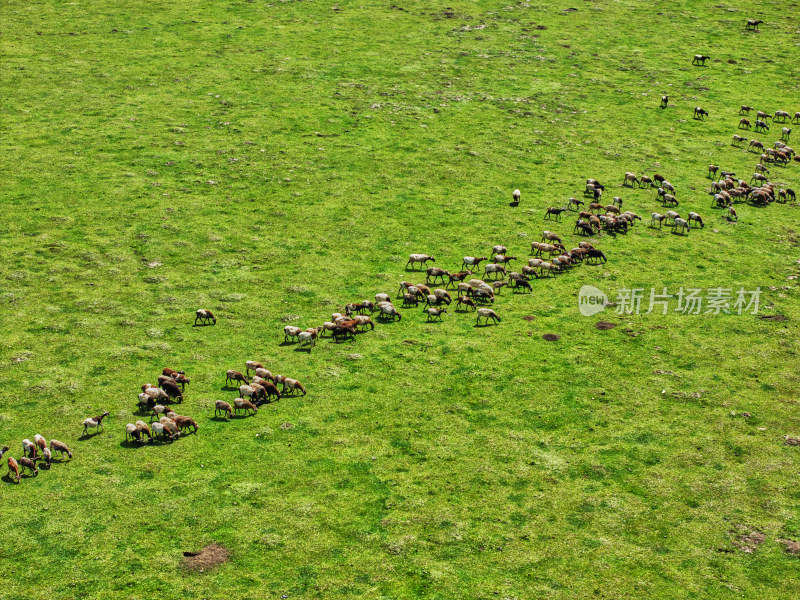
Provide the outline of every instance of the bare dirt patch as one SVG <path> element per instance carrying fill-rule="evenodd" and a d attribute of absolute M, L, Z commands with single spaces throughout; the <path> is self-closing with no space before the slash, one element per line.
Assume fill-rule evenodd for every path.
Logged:
<path fill-rule="evenodd" d="M 530 322 L 534 320 L 536 318 L 532 315 L 528 315 L 523 317 L 523 320 Z"/>
<path fill-rule="evenodd" d="M 793 437 L 789 436 L 785 436 L 785 440 L 784 443 L 785 445 L 794 446 L 800 446 L 800 438 Z"/>
<path fill-rule="evenodd" d="M 595 327 L 599 330 L 609 330 L 615 328 L 617 325 L 613 323 L 601 321 L 595 324 Z"/>
<path fill-rule="evenodd" d="M 777 539 L 778 542 L 784 545 L 786 553 L 795 556 L 800 554 L 800 542 L 795 541 L 786 539 Z"/>
<path fill-rule="evenodd" d="M 778 322 L 782 322 L 788 320 L 788 319 L 789 318 L 784 315 L 762 315 L 758 317 L 763 320 L 773 321 Z"/>
<path fill-rule="evenodd" d="M 549 334 L 545 334 L 542 336 L 544 340 L 549 341 L 556 341 L 560 339 L 559 335 L 555 334 L 547 333 Z"/>
<path fill-rule="evenodd" d="M 744 525 L 738 525 L 736 529 L 730 532 L 735 537 L 732 543 L 733 546 L 746 553 L 753 553 L 765 541 L 766 537 L 762 532 Z"/>
<path fill-rule="evenodd" d="M 203 548 L 200 552 L 183 552 L 182 566 L 187 569 L 201 572 L 209 570 L 218 565 L 229 561 L 229 555 L 227 550 L 224 546 L 214 543 Z"/>

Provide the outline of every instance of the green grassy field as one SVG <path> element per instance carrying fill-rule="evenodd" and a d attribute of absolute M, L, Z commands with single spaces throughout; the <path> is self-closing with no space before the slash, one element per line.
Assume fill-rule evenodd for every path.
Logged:
<path fill-rule="evenodd" d="M 738 223 L 709 208 L 707 165 L 714 162 L 748 180 L 759 155 L 729 145 L 734 132 L 772 144 L 782 125 L 763 135 L 737 131 L 741 103 L 770 112 L 800 110 L 799 33 L 794 4 L 673 2 L 481 3 L 234 2 L 62 3 L 10 0 L 0 12 L 2 225 L 0 441 L 19 459 L 22 439 L 38 433 L 68 443 L 75 457 L 16 484 L 5 475 L 0 482 L 4 534 L 0 550 L 0 597 L 5 599 L 130 598 L 786 598 L 798 594 L 797 562 L 780 540 L 800 540 L 797 448 L 784 445 L 784 435 L 800 435 L 798 414 L 798 204 L 737 205 Z M 465 255 L 488 255 L 493 244 L 505 244 L 523 265 L 543 229 L 555 230 L 572 248 L 574 216 L 545 222 L 544 211 L 580 194 L 587 176 L 599 179 L 645 220 L 627 234 L 595 239 L 609 261 L 534 282 L 531 295 L 504 290 L 494 306 L 503 322 L 476 328 L 474 314 L 449 312 L 440 323 L 427 323 L 421 310 L 401 309 L 404 318 L 337 345 L 325 337 L 310 353 L 283 342 L 283 325 L 316 326 L 344 306 L 425 276 L 404 271 L 409 252 L 433 254 L 437 265 L 455 271 Z M 593 284 L 613 298 L 621 287 L 762 289 L 759 314 L 579 314 L 578 289 Z M 135 421 L 138 387 L 166 366 L 184 369 L 192 381 L 179 412 L 199 421 L 199 431 L 168 444 L 127 445 L 124 424 Z M 226 369 L 243 369 L 249 359 L 304 382 L 309 394 L 265 405 L 255 417 L 214 420 L 213 403 L 237 395 L 224 387 Z M 680 213 L 700 212 L 707 226 L 684 237 L 648 227 L 656 192 L 621 187 L 624 172 L 662 173 L 676 186 Z M 182 554 L 215 542 L 227 547 L 231 560 L 208 572 L 181 567 Z M 800 164 L 771 167 L 771 180 L 800 190 Z M 108 409 L 104 432 L 82 439 L 82 419 Z M 191 327 L 200 306 L 217 313 L 216 327 Z M 759 33 L 743 31 L 747 18 L 763 18 Z M 711 55 L 704 68 L 690 65 L 695 53 Z M 698 104 L 711 113 L 703 122 L 691 118 Z M 523 190 L 519 207 L 508 206 L 514 187 Z M 594 328 L 599 319 L 619 325 L 605 332 Z"/>

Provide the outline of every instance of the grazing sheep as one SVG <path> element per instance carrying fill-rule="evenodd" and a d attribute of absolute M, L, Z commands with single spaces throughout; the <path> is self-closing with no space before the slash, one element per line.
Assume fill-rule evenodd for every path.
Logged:
<path fill-rule="evenodd" d="M 791 121 L 793 123 L 800 123 L 800 112 L 795 112 L 795 114 Z"/>
<path fill-rule="evenodd" d="M 765 182 L 769 181 L 767 177 L 761 173 L 754 173 L 750 181 L 751 183 L 754 181 Z"/>
<path fill-rule="evenodd" d="M 515 279 L 514 282 L 513 286 L 515 289 L 520 288 L 527 289 L 528 291 L 532 291 L 532 288 L 530 284 L 527 280 L 517 279 Z"/>
<path fill-rule="evenodd" d="M 644 187 L 646 185 L 650 187 L 653 187 L 654 183 L 653 179 L 648 176 L 643 174 L 639 178 L 640 183 L 640 187 Z"/>
<path fill-rule="evenodd" d="M 249 411 L 253 411 L 252 414 L 257 414 L 258 409 L 253 403 L 245 399 L 238 398 L 234 400 L 234 410 L 238 413 L 239 410 L 244 410 L 246 415 L 251 414 Z"/>
<path fill-rule="evenodd" d="M 741 118 L 738 127 L 740 129 L 744 128 L 745 129 L 750 129 L 751 127 L 751 122 L 746 118 Z"/>
<path fill-rule="evenodd" d="M 699 54 L 694 56 L 692 63 L 694 65 L 704 66 L 705 61 L 711 57 L 708 56 Z"/>
<path fill-rule="evenodd" d="M 196 312 L 196 316 L 195 320 L 194 325 L 197 325 L 198 319 L 202 324 L 207 324 L 210 319 L 216 325 L 216 318 L 210 310 L 204 309 L 198 309 Z"/>
<path fill-rule="evenodd" d="M 361 327 L 366 330 L 366 326 L 370 326 L 371 330 L 374 330 L 375 326 L 373 321 L 372 321 L 370 316 L 366 315 L 357 315 L 353 317 L 356 323 L 355 328 Z"/>
<path fill-rule="evenodd" d="M 196 433 L 199 428 L 198 424 L 192 419 L 190 417 L 178 415 L 179 416 L 174 417 L 174 421 L 179 430 L 193 428 L 193 432 Z"/>
<path fill-rule="evenodd" d="M 10 448 L 7 446 L 2 446 L 4 447 L 0 448 L 0 459 Z"/>
<path fill-rule="evenodd" d="M 475 289 L 473 292 L 473 297 L 475 301 L 480 301 L 484 302 L 487 301 L 491 303 L 495 302 L 494 292 L 484 289 Z"/>
<path fill-rule="evenodd" d="M 393 305 L 389 304 L 381 304 L 380 307 L 381 316 L 385 318 L 391 318 L 393 321 L 396 317 L 398 321 L 402 320 L 402 316 Z"/>
<path fill-rule="evenodd" d="M 226 388 L 230 382 L 238 382 L 236 381 L 242 382 L 245 384 L 250 384 L 246 376 L 240 372 L 233 370 L 226 370 Z"/>
<path fill-rule="evenodd" d="M 441 316 L 447 312 L 447 308 L 436 308 L 432 307 L 427 309 L 428 318 L 426 319 L 429 321 L 434 320 L 438 317 L 441 322 Z"/>
<path fill-rule="evenodd" d="M 733 137 L 733 141 L 732 145 L 736 145 L 737 146 L 744 142 L 748 142 L 748 139 L 738 135 L 734 135 Z"/>
<path fill-rule="evenodd" d="M 282 398 L 282 394 L 278 390 L 276 383 L 270 382 L 265 382 L 259 385 L 264 389 L 266 395 L 265 400 L 268 401 L 274 395 L 278 400 Z M 276 375 L 276 379 L 280 376 Z"/>
<path fill-rule="evenodd" d="M 475 302 L 467 296 L 459 296 L 456 301 L 456 310 L 459 310 L 463 306 L 472 307 L 474 311 L 476 308 Z"/>
<path fill-rule="evenodd" d="M 24 439 L 22 442 L 23 450 L 23 456 L 28 457 L 28 456 L 33 459 L 38 459 L 37 446 L 28 439 Z"/>
<path fill-rule="evenodd" d="M 285 395 L 287 392 L 287 388 L 291 394 L 293 394 L 295 390 L 300 390 L 305 397 L 306 391 L 304 387 L 298 380 L 281 376 L 277 376 L 277 383 L 282 383 L 283 387 L 281 393 Z"/>
<path fill-rule="evenodd" d="M 246 375 L 249 376 L 249 371 L 252 370 L 254 371 L 259 368 L 264 368 L 263 364 L 257 361 L 255 361 L 249 360 L 251 361 L 246 361 L 245 365 L 246 367 Z"/>
<path fill-rule="evenodd" d="M 499 255 L 495 255 L 493 259 L 495 264 L 506 264 L 513 260 L 517 260 L 516 256 Z"/>
<path fill-rule="evenodd" d="M 125 428 L 126 430 L 126 442 L 129 438 L 135 440 L 142 444 L 141 433 L 135 425 L 131 423 L 127 423 Z"/>
<path fill-rule="evenodd" d="M 13 480 L 14 478 L 18 484 L 20 481 L 20 474 L 19 465 L 13 457 L 9 456 L 7 460 L 9 471 L 9 475 Z"/>
<path fill-rule="evenodd" d="M 271 380 L 274 378 L 273 377 L 270 371 L 262 367 L 255 369 L 256 376 L 265 379 Z"/>
<path fill-rule="evenodd" d="M 462 263 L 462 268 L 467 267 L 477 268 L 481 262 L 487 260 L 487 256 L 480 257 L 464 256 Z"/>
<path fill-rule="evenodd" d="M 519 189 L 515 189 L 512 194 L 513 202 L 514 204 L 518 204 L 520 201 L 521 196 L 521 192 Z"/>
<path fill-rule="evenodd" d="M 584 202 L 575 198 L 571 197 L 570 196 L 568 204 L 568 208 L 574 205 L 576 209 L 585 204 Z"/>
<path fill-rule="evenodd" d="M 561 214 L 568 209 L 564 207 L 548 207 L 545 214 L 544 218 L 547 219 L 551 215 L 555 215 L 557 222 L 559 219 Z"/>
<path fill-rule="evenodd" d="M 588 236 L 592 236 L 594 233 L 592 226 L 587 222 L 580 219 L 576 221 L 574 232 L 581 233 Z"/>
<path fill-rule="evenodd" d="M 504 276 L 506 275 L 506 269 L 501 265 L 494 263 L 489 263 L 485 265 L 484 272 L 485 277 L 487 274 L 494 273 L 496 278 L 498 272 Z"/>
<path fill-rule="evenodd" d="M 674 195 L 670 194 L 664 194 L 662 198 L 665 206 L 669 204 L 673 206 L 677 206 L 679 203 L 677 199 Z"/>
<path fill-rule="evenodd" d="M 435 296 L 441 299 L 448 305 L 452 302 L 452 298 L 449 293 L 446 289 L 437 288 L 433 290 Z"/>
<path fill-rule="evenodd" d="M 748 149 L 753 148 L 759 149 L 764 152 L 764 147 L 763 143 L 758 140 L 751 140 L 748 146 Z"/>
<path fill-rule="evenodd" d="M 765 121 L 756 119 L 756 122 L 755 127 L 755 131 L 758 132 L 762 132 L 762 133 L 769 130 L 769 126 L 767 125 Z"/>
<path fill-rule="evenodd" d="M 19 465 L 22 473 L 26 468 L 34 475 L 38 475 L 39 471 L 36 466 L 35 461 L 31 459 L 26 457 L 22 457 L 19 462 Z M 10 465 L 10 460 L 14 460 L 10 458 L 9 463 Z"/>
<path fill-rule="evenodd" d="M 789 112 L 780 110 L 776 110 L 774 114 L 773 121 L 776 122 L 786 122 L 787 119 L 791 119 L 791 116 Z"/>
<path fill-rule="evenodd" d="M 258 387 L 254 387 L 252 383 L 249 385 L 243 385 L 239 387 L 239 397 L 241 398 L 245 397 L 252 398 L 257 401 L 259 397 L 264 390 L 264 388 L 259 385 Z"/>
<path fill-rule="evenodd" d="M 477 324 L 480 325 L 481 318 L 485 320 L 485 324 L 488 324 L 490 318 L 496 323 L 499 323 L 501 320 L 497 315 L 495 311 L 491 309 L 483 308 L 479 308 L 477 311 Z"/>
<path fill-rule="evenodd" d="M 788 188 L 785 190 L 788 197 L 792 199 L 792 201 L 796 201 L 796 195 L 795 191 L 791 188 Z"/>
<path fill-rule="evenodd" d="M 148 437 L 148 439 L 151 443 L 153 440 L 153 436 L 150 428 L 145 422 L 141 420 L 136 420 L 135 425 L 140 434 L 146 434 Z"/>
<path fill-rule="evenodd" d="M 51 466 L 52 460 L 52 456 L 51 452 L 49 448 L 45 448 L 42 453 L 42 457 L 45 462 L 47 469 L 49 470 Z"/>
<path fill-rule="evenodd" d="M 308 345 L 313 348 L 315 346 L 317 337 L 319 332 L 315 327 L 312 331 L 304 331 L 299 334 L 298 335 L 299 346 Z"/>
<path fill-rule="evenodd" d="M 681 232 L 686 231 L 687 233 L 691 229 L 689 223 L 685 220 L 679 217 L 673 220 L 672 228 L 674 232 L 677 227 L 681 227 Z"/>
<path fill-rule="evenodd" d="M 233 415 L 231 405 L 223 400 L 217 400 L 214 404 L 214 416 L 216 417 L 218 414 L 227 415 L 225 418 L 230 419 Z"/>
<path fill-rule="evenodd" d="M 741 107 L 739 112 L 740 116 L 742 114 L 749 114 L 750 111 L 753 110 L 753 107 L 745 105 L 741 105 Z"/>
<path fill-rule="evenodd" d="M 472 274 L 472 271 L 466 270 L 456 273 L 450 273 L 448 277 L 449 281 L 446 285 L 446 287 L 451 284 L 460 282 L 464 280 L 468 276 Z"/>
<path fill-rule="evenodd" d="M 651 216 L 652 216 L 651 221 L 651 227 L 653 227 L 656 221 L 659 225 L 660 229 L 666 216 L 659 213 L 654 212 Z"/>
<path fill-rule="evenodd" d="M 89 428 L 94 428 L 99 432 L 101 426 L 102 428 L 102 422 L 104 418 L 109 415 L 109 412 L 105 411 L 103 413 L 95 417 L 86 418 L 83 422 L 84 430 L 82 435 L 86 435 Z"/>
<path fill-rule="evenodd" d="M 781 131 L 783 131 L 781 135 L 782 139 L 787 141 L 789 140 L 792 129 L 787 127 L 783 127 Z"/>
<path fill-rule="evenodd" d="M 163 438 L 165 437 L 173 438 L 169 434 L 164 425 L 159 422 L 152 422 L 151 425 L 151 429 L 154 436 L 159 436 Z"/>
<path fill-rule="evenodd" d="M 442 284 L 444 281 L 444 277 L 450 275 L 449 271 L 436 267 L 431 267 L 426 269 L 426 282 L 430 283 L 430 279 L 433 278 L 433 282 L 434 284 L 437 278 L 441 279 Z"/>
<path fill-rule="evenodd" d="M 689 212 L 687 221 L 690 226 L 692 221 L 696 221 L 700 226 L 702 228 L 704 227 L 704 223 L 701 217 L 698 213 L 693 212 Z"/>
<path fill-rule="evenodd" d="M 759 163 L 755 165 L 755 172 L 757 172 L 769 174 L 769 171 L 763 164 Z"/>
<path fill-rule="evenodd" d="M 55 439 L 51 439 L 50 444 L 50 449 L 55 452 L 55 451 L 59 452 L 62 459 L 65 452 L 71 460 L 72 457 L 72 453 L 67 446 L 63 443 Z"/>
<path fill-rule="evenodd" d="M 587 259 L 597 259 L 603 263 L 607 262 L 607 258 L 603 252 L 597 249 L 592 248 L 587 250 Z"/>
<path fill-rule="evenodd" d="M 492 249 L 492 255 L 495 255 L 500 254 L 505 255 L 507 252 L 507 247 L 503 245 L 494 245 Z"/>
<path fill-rule="evenodd" d="M 607 205 L 605 208 L 606 212 L 609 213 L 616 214 L 620 214 L 620 210 L 617 206 L 612 204 L 613 205 Z"/>
<path fill-rule="evenodd" d="M 299 334 L 301 333 L 302 329 L 295 326 L 290 326 L 288 325 L 284 327 L 284 341 L 287 342 L 291 340 L 292 338 L 296 339 Z"/>
<path fill-rule="evenodd" d="M 406 293 L 403 297 L 403 306 L 408 307 L 413 305 L 414 307 L 418 306 L 419 301 L 416 294 Z"/>
<path fill-rule="evenodd" d="M 383 293 L 379 293 L 375 295 L 375 303 L 377 304 L 381 302 L 389 302 L 391 299 L 389 294 Z"/>
<path fill-rule="evenodd" d="M 414 263 L 419 263 L 424 266 L 428 261 L 435 262 L 435 258 L 431 256 L 424 254 L 411 254 L 408 261 L 406 265 L 406 270 L 410 266 L 413 268 Z"/>
<path fill-rule="evenodd" d="M 163 389 L 159 388 L 150 387 L 146 387 L 143 392 L 150 400 L 147 404 L 148 406 L 152 403 L 159 401 L 164 401 L 169 400 L 169 396 Z M 143 399 L 141 393 L 139 396 L 139 402 L 140 406 L 143 405 Z"/>
<path fill-rule="evenodd" d="M 661 98 L 660 108 L 667 108 L 669 99 L 668 95 L 663 95 Z"/>
<path fill-rule="evenodd" d="M 746 26 L 747 31 L 748 30 L 757 30 L 759 25 L 764 23 L 764 21 L 759 19 L 748 19 Z"/>
<path fill-rule="evenodd" d="M 47 444 L 45 438 L 39 434 L 35 434 L 34 437 L 34 443 L 42 452 L 47 449 Z"/>
<path fill-rule="evenodd" d="M 622 185 L 639 186 L 639 179 L 634 173 L 630 172 L 626 172 L 623 180 Z"/>
<path fill-rule="evenodd" d="M 694 108 L 694 114 L 693 118 L 700 119 L 701 119 L 706 116 L 709 116 L 709 114 L 706 110 L 699 106 Z"/>
<path fill-rule="evenodd" d="M 170 418 L 165 416 L 160 418 L 159 423 L 163 429 L 163 434 L 167 435 L 171 441 L 180 436 L 180 432 L 178 428 L 176 423 Z M 155 423 L 154 426 L 155 431 Z"/>
<path fill-rule="evenodd" d="M 173 381 L 166 381 L 162 383 L 162 388 L 171 399 L 177 399 L 181 403 L 183 399 L 182 389 L 178 384 Z"/>

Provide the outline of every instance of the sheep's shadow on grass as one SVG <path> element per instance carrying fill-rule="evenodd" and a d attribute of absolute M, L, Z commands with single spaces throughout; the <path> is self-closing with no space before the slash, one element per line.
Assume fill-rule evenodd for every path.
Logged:
<path fill-rule="evenodd" d="M 104 431 L 97 431 L 93 433 L 86 433 L 81 435 L 77 440 L 78 441 L 85 441 L 91 439 L 92 439 Z"/>
<path fill-rule="evenodd" d="M 134 439 L 133 440 L 129 439 L 125 439 L 120 442 L 120 446 L 123 448 L 128 448 L 128 449 L 132 448 L 137 449 L 142 447 L 148 443 L 146 440 L 144 442 L 140 442 Z"/>
<path fill-rule="evenodd" d="M 313 346 L 299 346 L 293 350 L 296 352 L 304 353 L 310 354 L 313 348 Z"/>
<path fill-rule="evenodd" d="M 299 343 L 295 341 L 284 341 L 279 344 L 279 347 L 284 347 L 293 345 Z"/>
<path fill-rule="evenodd" d="M 673 229 L 671 232 L 672 235 L 674 235 L 682 237 L 686 237 L 690 234 L 684 231 L 678 231 L 677 229 Z"/>
<path fill-rule="evenodd" d="M 491 322 L 487 323 L 477 323 L 473 326 L 476 328 L 482 328 L 491 326 L 495 326 L 499 325 L 499 323 Z"/>
<path fill-rule="evenodd" d="M 19 482 L 9 474 L 11 473 L 7 473 L 3 476 L 2 477 L 2 481 L 9 483 L 13 483 L 15 484 Z M 24 476 L 25 475 L 21 476 L 24 477 Z"/>
<path fill-rule="evenodd" d="M 193 329 L 195 327 L 206 327 L 213 326 L 216 324 L 210 323 L 196 323 L 192 325 Z"/>
<path fill-rule="evenodd" d="M 510 208 L 511 207 L 518 207 L 520 203 L 516 201 L 513 201 L 509 203 Z"/>

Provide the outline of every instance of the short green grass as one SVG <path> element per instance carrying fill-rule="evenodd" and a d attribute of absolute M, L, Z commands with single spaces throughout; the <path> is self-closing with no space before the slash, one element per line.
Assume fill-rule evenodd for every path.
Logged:
<path fill-rule="evenodd" d="M 617 2 L 538 3 L 314 2 L 98 2 L 78 4 L 11 0 L 0 14 L 2 54 L 2 323 L 0 438 L 18 458 L 22 439 L 38 433 L 69 443 L 76 457 L 16 486 L 2 479 L 3 542 L 0 546 L 0 582 L 3 598 L 632 598 L 787 597 L 798 592 L 796 558 L 785 553 L 778 539 L 800 539 L 797 449 L 783 445 L 783 435 L 797 435 L 798 295 L 798 205 L 738 206 L 738 224 L 709 208 L 707 165 L 711 162 L 749 178 L 756 156 L 730 146 L 743 102 L 768 111 L 798 109 L 797 24 L 787 3 Z M 475 328 L 473 315 L 452 313 L 429 325 L 419 309 L 344 344 L 321 341 L 310 354 L 281 343 L 284 324 L 317 325 L 345 304 L 398 288 L 409 252 L 427 252 L 447 269 L 502 242 L 522 260 L 546 227 L 577 243 L 569 220 L 544 222 L 544 209 L 581 192 L 586 176 L 598 178 L 646 220 L 627 235 L 598 240 L 610 261 L 535 283 L 533 294 L 504 293 L 497 302 L 500 326 Z M 782 323 L 745 315 L 579 315 L 576 293 L 587 283 L 614 295 L 619 287 L 762 287 L 761 314 L 788 316 Z M 192 381 L 180 411 L 199 420 L 201 430 L 174 443 L 131 447 L 123 442 L 141 383 L 154 380 L 164 366 L 185 369 Z M 236 395 L 224 387 L 224 372 L 250 358 L 304 382 L 309 394 L 265 406 L 252 418 L 213 420 L 213 401 Z M 665 174 L 678 190 L 681 214 L 694 209 L 706 217 L 706 228 L 683 237 L 647 228 L 655 193 L 619 187 L 625 171 Z M 180 567 L 181 554 L 214 541 L 226 545 L 232 560 L 209 573 L 189 573 Z M 105 432 L 80 440 L 82 419 L 108 409 Z M 800 189 L 798 164 L 772 170 L 774 180 Z M 739 535 L 757 529 L 766 540 L 750 554 L 737 549 Z M 191 327 L 198 307 L 216 311 L 216 327 Z M 764 18 L 760 33 L 742 31 L 748 17 Z M 699 51 L 713 57 L 704 68 L 689 64 Z M 690 117 L 697 104 L 711 112 L 702 123 Z M 520 207 L 508 206 L 515 187 L 524 193 Z M 600 318 L 619 325 L 608 332 L 594 329 Z M 657 108 L 663 93 L 670 94 L 670 108 Z"/>

